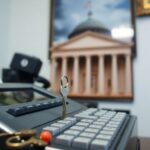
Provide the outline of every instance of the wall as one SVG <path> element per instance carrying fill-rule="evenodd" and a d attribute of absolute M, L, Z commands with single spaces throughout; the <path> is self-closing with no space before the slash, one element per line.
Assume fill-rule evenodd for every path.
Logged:
<path fill-rule="evenodd" d="M 12 0 L 8 2 L 8 0 L 0 1 L 0 15 L 1 11 L 4 15 L 4 18 L 1 14 L 0 16 L 0 20 L 5 20 L 5 24 L 0 30 L 3 34 L 0 34 L 0 66 L 4 67 L 8 66 L 12 57 L 12 54 L 16 51 L 34 55 L 41 58 L 44 63 L 43 68 L 41 72 L 45 77 L 49 77 L 49 66 L 47 57 L 49 33 L 49 0 Z M 138 116 L 138 120 L 139 136 L 150 136 L 150 129 L 149 131 L 150 123 L 149 119 L 150 113 L 150 82 L 150 68 L 149 70 L 150 58 L 149 42 L 150 32 L 150 17 L 145 18 L 137 18 L 137 50 L 138 54 L 137 57 L 134 61 L 134 92 L 135 97 L 134 98 L 134 102 L 130 103 L 124 102 L 126 103 L 120 103 L 100 102 L 100 107 L 105 107 L 125 109 L 130 109 L 134 115 Z M 9 30 L 9 39 L 7 35 Z"/>
<path fill-rule="evenodd" d="M 8 36 L 9 34 L 9 40 L 5 40 L 6 44 L 4 46 L 9 45 L 9 47 L 5 49 L 5 54 L 7 54 L 7 56 L 3 57 L 1 53 L 0 55 L 0 59 L 6 58 L 2 61 L 5 63 L 2 63 L 4 67 L 8 67 L 12 58 L 12 57 L 15 52 L 19 52 L 27 54 L 38 57 L 43 61 L 43 66 L 40 74 L 45 76 L 45 77 L 49 78 L 50 71 L 49 70 L 48 52 L 49 38 L 49 20 L 50 16 L 49 12 L 50 2 L 49 0 L 11 0 L 13 1 L 9 1 L 6 7 L 10 6 L 9 10 L 11 14 L 7 17 L 9 21 L 9 31 Z M 1 7 L 6 2 L 2 1 L 0 5 Z M 5 32 L 2 34 L 5 35 Z"/>
<path fill-rule="evenodd" d="M 10 4 L 9 0 L 0 0 L 0 68 L 3 68 L 1 67 L 5 65 L 6 65 L 5 60 L 7 58 L 7 54 L 5 53 L 4 52 L 8 50 L 8 46 L 9 36 L 8 37 L 9 31 L 9 24 L 10 8 Z M 0 70 L 0 78 L 1 76 L 1 69 Z"/>

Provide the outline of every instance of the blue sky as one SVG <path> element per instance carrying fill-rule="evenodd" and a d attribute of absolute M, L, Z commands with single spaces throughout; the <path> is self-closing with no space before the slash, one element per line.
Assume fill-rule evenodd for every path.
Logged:
<path fill-rule="evenodd" d="M 71 33 L 76 26 L 87 19 L 87 14 L 89 10 L 86 6 L 89 0 L 54 0 L 55 2 L 54 22 L 53 26 L 54 30 L 54 41 L 57 42 L 61 42 L 67 40 L 67 36 Z M 91 0 L 91 3 L 93 15 L 92 17 L 102 22 L 105 26 L 111 30 L 115 28 L 122 27 L 131 28 L 131 24 L 130 7 L 130 0 Z"/>

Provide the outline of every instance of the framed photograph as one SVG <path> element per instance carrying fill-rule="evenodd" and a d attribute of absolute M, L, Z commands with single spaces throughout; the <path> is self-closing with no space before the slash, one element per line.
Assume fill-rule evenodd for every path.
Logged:
<path fill-rule="evenodd" d="M 90 98 L 105 98 L 124 99 L 133 98 L 132 62 L 132 58 L 136 55 L 135 42 L 134 6 L 133 0 L 108 0 L 110 1 L 104 0 L 52 0 L 51 39 L 50 53 L 51 57 L 52 76 L 52 80 L 55 81 L 53 87 L 58 92 L 59 78 L 63 75 L 67 75 L 71 80 L 71 86 L 70 95 L 71 97 Z"/>
<path fill-rule="evenodd" d="M 137 15 L 140 16 L 150 15 L 150 0 L 137 0 Z"/>

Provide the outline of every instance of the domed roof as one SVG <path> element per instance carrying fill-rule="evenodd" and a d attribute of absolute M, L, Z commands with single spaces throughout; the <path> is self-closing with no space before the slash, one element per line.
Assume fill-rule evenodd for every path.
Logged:
<path fill-rule="evenodd" d="M 83 22 L 82 22 L 76 27 L 75 28 L 72 33 L 68 36 L 70 38 L 86 31 L 92 31 L 98 33 L 107 34 L 105 35 L 110 35 L 110 33 L 109 29 L 106 28 L 104 24 L 97 20 L 91 17 L 92 15 L 92 13 L 89 13 L 88 15 L 88 19 Z"/>

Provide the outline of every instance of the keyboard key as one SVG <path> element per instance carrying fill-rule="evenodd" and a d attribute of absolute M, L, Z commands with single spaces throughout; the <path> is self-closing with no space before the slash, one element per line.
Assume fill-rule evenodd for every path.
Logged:
<path fill-rule="evenodd" d="M 72 122 L 69 120 L 61 120 L 56 123 L 69 124 L 71 125 Z"/>
<path fill-rule="evenodd" d="M 80 131 L 76 130 L 68 130 L 63 133 L 66 134 L 77 136 L 80 134 Z"/>
<path fill-rule="evenodd" d="M 98 134 L 96 137 L 96 139 L 108 140 L 111 141 L 113 137 L 114 136 L 110 135 Z"/>
<path fill-rule="evenodd" d="M 113 119 L 110 120 L 113 121 L 122 123 L 124 119 L 117 118 L 113 118 Z"/>
<path fill-rule="evenodd" d="M 72 142 L 75 137 L 72 135 L 67 135 L 63 134 L 58 136 L 57 135 L 55 142 L 58 144 L 69 146 L 71 146 L 71 144 Z"/>
<path fill-rule="evenodd" d="M 100 131 L 100 134 L 109 135 L 110 135 L 114 136 L 115 134 L 115 132 L 104 130 Z"/>
<path fill-rule="evenodd" d="M 82 119 L 81 122 L 92 123 L 93 123 L 93 120 L 87 119 Z"/>
<path fill-rule="evenodd" d="M 106 114 L 106 115 L 111 116 L 117 115 L 116 114 L 116 112 L 114 111 L 108 111 Z"/>
<path fill-rule="evenodd" d="M 90 111 L 94 112 L 98 111 L 98 108 L 89 108 L 88 111 Z"/>
<path fill-rule="evenodd" d="M 123 112 L 119 112 L 115 115 L 120 116 L 126 116 L 127 114 Z"/>
<path fill-rule="evenodd" d="M 120 126 L 121 122 L 115 121 L 110 121 L 109 124 Z"/>
<path fill-rule="evenodd" d="M 86 127 L 80 126 L 73 126 L 69 129 L 74 130 L 83 131 L 85 128 Z"/>
<path fill-rule="evenodd" d="M 109 146 L 109 142 L 106 140 L 96 139 L 92 141 L 91 145 L 90 150 L 108 150 Z"/>
<path fill-rule="evenodd" d="M 89 126 L 89 128 L 100 129 L 98 130 L 102 129 L 102 126 L 101 125 L 97 125 L 93 124 Z"/>
<path fill-rule="evenodd" d="M 72 125 L 76 123 L 77 122 L 77 118 L 69 117 L 68 117 L 63 120 L 68 120 L 72 122 Z"/>
<path fill-rule="evenodd" d="M 58 123 L 65 124 L 67 126 L 65 127 L 70 127 L 72 124 L 72 122 L 68 120 L 61 120 L 56 123 Z"/>
<path fill-rule="evenodd" d="M 117 113 L 112 119 L 112 121 L 118 121 L 123 122 L 126 116 L 126 113 Z"/>
<path fill-rule="evenodd" d="M 8 111 L 7 112 L 12 115 L 15 116 L 19 116 L 25 114 L 26 114 L 27 109 L 26 109 L 22 107 L 15 107 L 17 108 L 12 108 L 8 109 Z"/>
<path fill-rule="evenodd" d="M 85 131 L 86 132 L 95 133 L 97 133 L 101 130 L 97 129 L 91 128 L 86 128 Z"/>
<path fill-rule="evenodd" d="M 78 114 L 81 114 L 91 115 L 96 111 L 89 110 L 85 110 L 87 111 L 83 111 Z"/>
<path fill-rule="evenodd" d="M 53 136 L 57 135 L 60 131 L 59 128 L 55 127 L 48 126 L 42 129 L 45 130 L 46 130 L 51 132 Z"/>
<path fill-rule="evenodd" d="M 96 116 L 101 117 L 105 114 L 97 112 L 93 115 Z"/>
<path fill-rule="evenodd" d="M 89 119 L 96 120 L 98 118 L 95 116 L 89 116 L 85 114 L 86 115 L 80 114 L 76 114 L 75 117 L 79 119 Z"/>
<path fill-rule="evenodd" d="M 55 123 L 51 124 L 52 127 L 56 127 L 60 129 L 60 132 L 66 129 L 67 127 L 67 125 L 60 123 Z"/>
<path fill-rule="evenodd" d="M 77 148 L 81 148 L 87 150 L 89 146 L 92 139 L 83 137 L 78 137 L 74 139 L 72 145 L 73 147 Z"/>
<path fill-rule="evenodd" d="M 107 116 L 103 116 L 99 118 L 102 119 L 107 120 L 107 121 L 111 119 L 113 117 Z"/>
<path fill-rule="evenodd" d="M 104 127 L 103 130 L 105 130 L 115 132 L 117 131 L 117 128 L 109 127 Z"/>
<path fill-rule="evenodd" d="M 106 123 L 110 120 L 106 119 L 103 119 L 101 118 L 96 120 L 99 122 L 103 122 Z"/>
<path fill-rule="evenodd" d="M 81 112 L 82 113 L 90 115 L 95 114 L 93 113 L 97 112 L 98 109 L 96 108 L 90 108 L 85 111 Z"/>
<path fill-rule="evenodd" d="M 80 137 L 84 137 L 93 139 L 96 135 L 96 133 L 84 132 L 83 131 L 80 135 Z"/>
<path fill-rule="evenodd" d="M 89 123 L 81 122 L 80 122 L 75 125 L 79 126 L 88 127 L 89 125 Z"/>
<path fill-rule="evenodd" d="M 106 123 L 105 122 L 101 122 L 97 121 L 92 123 L 95 125 L 99 125 L 103 127 Z"/>
<path fill-rule="evenodd" d="M 109 123 L 105 126 L 107 127 L 114 128 L 119 128 L 119 124 L 114 124 Z"/>
<path fill-rule="evenodd" d="M 99 110 L 98 112 L 102 114 L 105 114 L 109 111 L 105 110 Z"/>

